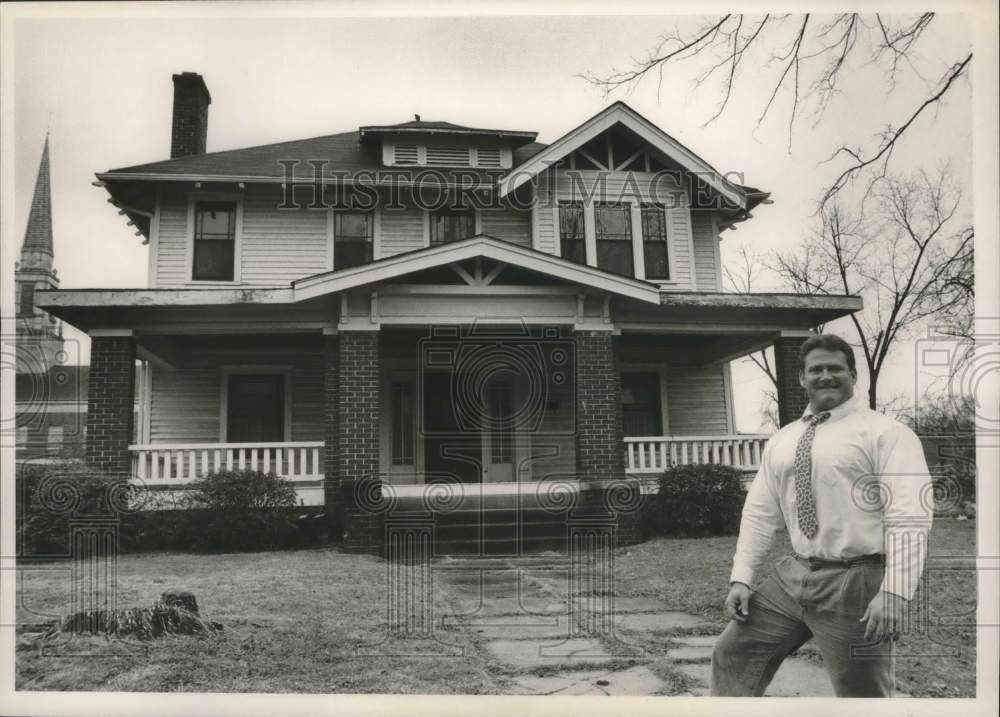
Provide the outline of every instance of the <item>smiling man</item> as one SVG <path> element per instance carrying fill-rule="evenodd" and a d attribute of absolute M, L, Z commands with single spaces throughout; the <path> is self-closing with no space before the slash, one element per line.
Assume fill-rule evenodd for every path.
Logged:
<path fill-rule="evenodd" d="M 857 375 L 852 347 L 836 335 L 824 334 L 806 339 L 800 350 L 799 380 L 810 402 L 802 418 L 784 427 L 770 439 L 746 498 L 725 609 L 731 621 L 715 645 L 712 662 L 711 693 L 718 696 L 761 696 L 786 656 L 814 637 L 837 696 L 889 697 L 895 692 L 893 645 L 908 601 L 912 599 L 923 565 L 930 520 L 930 479 L 919 438 L 904 425 L 865 406 L 854 394 Z M 778 562 L 773 573 L 753 591 L 750 586 L 778 529 L 788 529 L 794 553 Z"/>

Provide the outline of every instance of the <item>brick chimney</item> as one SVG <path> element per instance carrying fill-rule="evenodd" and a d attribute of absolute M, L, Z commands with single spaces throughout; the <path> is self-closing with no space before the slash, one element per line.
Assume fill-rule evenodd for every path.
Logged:
<path fill-rule="evenodd" d="M 201 75 L 191 72 L 172 75 L 174 90 L 171 145 L 171 159 L 205 153 L 207 133 L 208 107 L 211 102 L 211 96 Z"/>

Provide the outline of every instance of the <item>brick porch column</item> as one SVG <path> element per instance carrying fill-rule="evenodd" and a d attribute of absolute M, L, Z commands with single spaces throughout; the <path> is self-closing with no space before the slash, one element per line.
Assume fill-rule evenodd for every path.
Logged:
<path fill-rule="evenodd" d="M 620 373 L 614 339 L 610 332 L 590 331 L 576 331 L 577 390 L 576 419 L 576 455 L 577 473 L 581 480 L 624 479 L 624 452 Z"/>
<path fill-rule="evenodd" d="M 365 550 L 380 550 L 382 541 L 382 514 L 373 506 L 374 494 L 364 489 L 363 495 L 371 499 L 360 501 L 353 499 L 363 491 L 358 482 L 377 481 L 379 476 L 379 335 L 379 331 L 342 331 L 339 335 L 339 375 L 337 428 L 338 432 L 337 471 L 341 489 L 341 499 L 345 501 L 345 546 Z"/>
<path fill-rule="evenodd" d="M 85 456 L 89 468 L 125 478 L 131 471 L 131 457 L 127 448 L 133 437 L 136 345 L 133 336 L 106 336 L 96 335 L 91 337 L 91 354 L 88 386 L 87 429 Z"/>
<path fill-rule="evenodd" d="M 774 344 L 774 350 L 778 388 L 777 392 L 779 419 L 781 427 L 801 417 L 808 403 L 808 397 L 804 389 L 799 385 L 799 349 L 808 336 L 796 336 L 792 337 L 779 337 Z"/>
<path fill-rule="evenodd" d="M 613 493 L 620 496 L 626 476 L 625 470 L 620 366 L 615 338 L 609 331 L 575 331 L 576 344 L 577 390 L 576 419 L 576 466 L 580 481 L 599 480 L 614 480 Z M 605 490 L 582 491 L 574 520 L 583 520 L 582 526 L 591 531 L 600 524 L 606 532 L 613 528 L 617 545 L 632 544 L 640 540 L 639 505 L 615 507 L 612 494 Z"/>
<path fill-rule="evenodd" d="M 323 461 L 324 481 L 324 503 L 326 516 L 333 535 L 339 536 L 343 529 L 340 513 L 342 509 L 339 498 L 339 399 L 340 355 L 339 336 L 335 334 L 323 334 L 323 421 L 324 457 Z"/>

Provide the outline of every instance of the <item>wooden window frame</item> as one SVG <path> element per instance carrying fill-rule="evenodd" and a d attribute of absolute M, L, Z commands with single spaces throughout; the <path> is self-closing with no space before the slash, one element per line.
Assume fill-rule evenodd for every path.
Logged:
<path fill-rule="evenodd" d="M 223 443 L 227 443 L 228 419 L 228 400 L 229 378 L 232 374 L 241 375 L 284 375 L 285 404 L 284 409 L 284 433 L 283 442 L 291 442 L 292 396 L 292 367 L 288 365 L 274 365 L 252 364 L 250 365 L 222 365 L 220 372 L 220 400 L 219 441 Z"/>
<path fill-rule="evenodd" d="M 188 203 L 186 237 L 186 283 L 190 285 L 203 286 L 229 286 L 242 283 L 242 245 L 243 223 L 243 197 L 241 193 L 193 192 L 188 194 Z M 233 262 L 233 280 L 194 279 L 195 210 L 198 202 L 231 202 L 235 204 L 235 216 Z"/>
<path fill-rule="evenodd" d="M 667 367 L 664 363 L 641 362 L 637 363 L 625 362 L 620 365 L 619 382 L 621 384 L 621 377 L 627 373 L 656 373 L 659 377 L 661 422 L 664 436 L 670 436 L 669 415 L 669 408 L 667 392 Z"/>

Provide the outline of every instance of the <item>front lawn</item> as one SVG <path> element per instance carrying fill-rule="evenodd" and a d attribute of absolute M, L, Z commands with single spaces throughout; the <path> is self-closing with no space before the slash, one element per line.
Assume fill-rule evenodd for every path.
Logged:
<path fill-rule="evenodd" d="M 925 592 L 930 614 L 923 607 L 917 613 L 918 630 L 901 636 L 897 644 L 896 672 L 899 689 L 914 696 L 975 697 L 976 661 L 976 633 L 974 625 L 976 605 L 976 579 L 974 566 L 976 522 L 942 518 L 935 522 L 930 539 L 930 571 L 925 571 L 925 582 L 914 599 L 920 603 Z M 622 550 L 616 561 L 618 595 L 660 598 L 678 609 L 702 615 L 714 621 L 720 632 L 726 625 L 721 606 L 726 596 L 736 536 L 693 539 L 655 539 Z M 780 532 L 767 560 L 770 565 L 791 550 L 786 532 Z"/>
<path fill-rule="evenodd" d="M 379 642 L 385 636 L 387 565 L 379 558 L 320 548 L 300 551 L 212 555 L 157 553 L 123 555 L 118 560 L 119 608 L 148 606 L 169 588 L 194 592 L 204 619 L 223 623 L 223 633 L 207 638 L 172 636 L 137 645 L 112 643 L 99 638 L 45 641 L 25 634 L 18 639 L 15 685 L 21 690 L 490 694 L 509 694 L 510 683 L 488 654 L 472 646 L 464 656 L 442 654 L 393 657 L 391 644 L 380 654 L 356 656 L 354 648 Z M 726 592 L 735 536 L 701 539 L 657 539 L 619 550 L 616 559 L 618 596 L 658 598 L 671 609 L 699 614 L 711 622 L 709 631 L 716 635 L 725 625 L 721 607 Z M 975 629 L 962 627 L 936 627 L 923 634 L 906 634 L 898 642 L 897 676 L 900 690 L 916 696 L 975 696 Z M 933 570 L 928 591 L 931 618 L 963 622 L 954 616 L 974 616 L 976 588 L 973 565 L 975 521 L 938 520 L 931 535 L 931 556 L 959 558 L 948 570 Z M 34 623 L 69 611 L 69 562 L 42 568 L 26 568 L 20 576 L 19 623 Z M 775 559 L 789 550 L 786 536 L 772 550 Z M 59 655 L 61 648 L 82 648 L 90 654 Z M 434 590 L 447 590 L 444 580 L 436 580 Z M 452 635 L 460 644 L 470 636 Z M 652 642 L 664 642 L 664 638 L 651 634 Z"/>
<path fill-rule="evenodd" d="M 41 654 L 44 641 L 20 639 L 16 659 L 16 685 L 18 690 L 85 690 L 140 691 L 476 694 L 502 691 L 475 660 L 452 657 L 355 657 L 354 647 L 376 643 L 384 636 L 386 565 L 375 557 L 343 553 L 333 548 L 296 551 L 213 555 L 155 553 L 120 556 L 118 607 L 148 606 L 167 588 L 193 591 L 203 618 L 224 624 L 222 635 L 208 638 L 173 636 L 144 643 L 145 654 L 114 656 L 124 650 L 99 638 L 74 638 L 72 648 L 91 648 L 93 655 L 59 657 Z M 22 575 L 23 605 L 36 612 L 68 612 L 69 573 L 27 569 Z M 38 617 L 22 608 L 18 620 L 37 623 Z"/>

